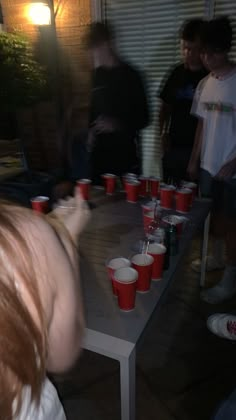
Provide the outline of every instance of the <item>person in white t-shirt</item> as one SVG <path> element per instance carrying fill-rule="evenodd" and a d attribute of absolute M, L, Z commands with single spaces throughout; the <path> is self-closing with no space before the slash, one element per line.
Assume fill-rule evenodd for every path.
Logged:
<path fill-rule="evenodd" d="M 198 84 L 191 112 L 198 117 L 199 121 L 193 150 L 187 170 L 192 178 L 196 177 L 200 162 L 200 188 L 203 196 L 209 196 L 213 197 L 212 220 L 212 232 L 215 236 L 213 243 L 213 255 L 207 259 L 207 268 L 212 269 L 223 268 L 222 248 L 220 238 L 225 241 L 227 260 L 223 277 L 218 285 L 202 293 L 202 298 L 209 303 L 217 303 L 232 296 L 236 291 L 236 250 L 234 244 L 236 236 L 236 66 L 229 60 L 228 55 L 232 41 L 232 30 L 229 20 L 222 16 L 205 23 L 202 34 L 202 56 L 205 63 L 211 73 Z"/>

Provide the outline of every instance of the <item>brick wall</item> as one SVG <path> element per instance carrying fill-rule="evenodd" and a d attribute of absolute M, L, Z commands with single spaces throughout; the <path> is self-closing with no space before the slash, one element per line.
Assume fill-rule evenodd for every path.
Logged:
<path fill-rule="evenodd" d="M 91 20 L 90 0 L 60 0 L 60 5 L 56 19 L 56 26 L 58 45 L 58 51 L 60 79 L 60 98 L 62 99 L 64 110 L 71 103 L 72 99 L 76 98 L 76 104 L 73 121 L 75 126 L 78 128 L 85 126 L 87 122 L 87 112 L 89 97 L 90 79 L 90 75 L 87 56 L 83 46 L 83 34 Z M 58 168 L 61 164 L 59 151 L 58 149 L 59 127 L 57 117 L 57 103 L 51 101 L 38 104 L 29 110 L 21 110 L 18 115 L 20 134 L 24 142 L 30 166 L 34 169 L 53 170 Z M 5 27 L 7 31 L 20 30 L 27 34 L 35 45 L 39 42 L 41 42 L 38 28 L 30 23 L 27 11 L 31 1 L 15 0 L 1 0 Z M 55 0 L 55 9 L 57 6 L 57 0 Z M 45 44 L 39 47 L 43 49 Z"/>

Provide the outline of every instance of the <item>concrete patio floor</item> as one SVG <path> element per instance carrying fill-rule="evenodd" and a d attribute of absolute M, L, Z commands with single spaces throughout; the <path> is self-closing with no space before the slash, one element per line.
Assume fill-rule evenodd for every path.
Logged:
<path fill-rule="evenodd" d="M 210 420 L 219 403 L 236 387 L 236 343 L 217 338 L 206 329 L 206 317 L 215 312 L 236 312 L 236 298 L 221 305 L 208 305 L 200 301 L 199 294 L 199 276 L 190 269 L 190 261 L 199 256 L 200 242 L 197 236 L 192 243 L 192 248 L 178 271 L 162 306 L 155 314 L 144 335 L 137 350 L 137 420 Z M 64 405 L 68 420 L 120 420 L 119 367 L 117 362 L 99 355 L 85 351 L 74 369 L 68 374 L 54 380 Z M 215 273 L 207 276 L 207 285 L 210 286 L 220 279 L 221 273 Z"/>

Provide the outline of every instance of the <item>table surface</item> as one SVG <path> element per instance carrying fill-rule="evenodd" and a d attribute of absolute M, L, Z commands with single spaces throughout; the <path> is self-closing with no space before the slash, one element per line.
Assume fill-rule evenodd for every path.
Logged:
<path fill-rule="evenodd" d="M 210 203 L 206 200 L 196 200 L 191 211 L 187 216 L 188 221 L 180 242 L 178 255 L 171 258 L 169 270 L 165 271 L 162 281 L 152 283 L 150 292 L 143 294 L 137 293 L 135 309 L 130 312 L 124 312 L 119 309 L 116 298 L 112 294 L 111 284 L 108 278 L 105 265 L 106 259 L 115 256 L 130 257 L 134 252 L 133 247 L 144 235 L 142 221 L 142 201 L 136 204 L 126 203 L 124 193 L 120 193 L 113 197 L 104 197 L 96 202 L 97 206 L 92 211 L 91 221 L 82 236 L 80 244 L 81 250 L 81 278 L 85 307 L 86 324 L 88 329 L 136 344 L 147 324 L 153 312 L 173 279 L 175 271 L 188 246 L 195 231 L 204 221 L 209 211 Z"/>

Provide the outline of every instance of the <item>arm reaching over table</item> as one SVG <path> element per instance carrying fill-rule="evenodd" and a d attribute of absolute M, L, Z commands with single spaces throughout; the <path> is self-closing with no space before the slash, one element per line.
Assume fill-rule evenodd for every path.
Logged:
<path fill-rule="evenodd" d="M 83 309 L 79 276 L 79 262 L 78 253 L 76 247 L 79 242 L 79 237 L 88 222 L 90 218 L 90 211 L 86 202 L 81 197 L 78 188 L 75 188 L 75 196 L 59 202 L 49 218 L 49 222 L 54 228 L 71 264 L 67 264 L 63 255 L 63 250 L 59 248 L 59 244 L 52 246 L 51 253 L 54 253 L 54 258 L 50 260 L 49 264 L 54 260 L 54 279 L 55 291 L 54 312 L 49 331 L 49 347 L 50 351 L 48 355 L 47 367 L 51 371 L 56 373 L 67 369 L 76 359 L 80 351 L 82 334 L 84 326 Z M 60 221 L 60 223 L 55 225 L 55 221 Z"/>
<path fill-rule="evenodd" d="M 0 391 L 1 395 L 0 408 L 2 418 L 16 419 L 19 412 L 21 418 L 25 418 L 24 413 L 31 407 L 37 406 L 38 413 L 43 412 L 45 419 L 49 417 L 47 400 L 54 406 L 54 413 L 63 411 L 52 385 L 50 386 L 45 378 L 46 370 L 55 373 L 61 373 L 71 368 L 80 354 L 83 336 L 84 326 L 83 306 L 80 285 L 78 252 L 73 240 L 78 238 L 89 217 L 89 213 L 86 204 L 81 200 L 80 196 L 76 194 L 73 207 L 70 212 L 60 215 L 61 221 L 55 225 L 51 221 L 56 219 L 55 213 L 49 223 L 46 217 L 38 215 L 30 210 L 4 201 L 0 201 L 0 264 L 1 268 L 0 277 L 0 323 L 1 335 L 0 358 Z M 41 418 L 36 412 L 34 418 Z"/>
<path fill-rule="evenodd" d="M 83 230 L 87 224 L 90 218 L 90 211 L 86 201 L 81 197 L 79 190 L 76 186 L 75 188 L 74 197 L 69 197 L 63 200 L 59 200 L 54 209 L 49 215 L 48 218 L 49 223 L 60 222 L 61 226 L 62 227 L 66 228 L 73 242 L 74 242 L 76 245 L 80 234 Z M 56 225 L 57 229 L 60 235 L 60 225 Z"/>

